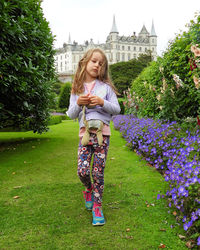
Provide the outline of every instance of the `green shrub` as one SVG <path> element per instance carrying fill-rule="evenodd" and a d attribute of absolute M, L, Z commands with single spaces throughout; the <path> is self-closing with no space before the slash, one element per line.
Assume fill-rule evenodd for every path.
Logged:
<path fill-rule="evenodd" d="M 58 115 L 51 115 L 49 121 L 48 120 L 48 125 L 53 125 L 58 124 L 62 122 L 62 117 Z"/>
<path fill-rule="evenodd" d="M 120 104 L 120 110 L 121 108 L 120 114 L 124 114 L 125 110 L 124 103 L 122 103 L 126 100 L 123 98 L 118 98 L 119 106 Z"/>
<path fill-rule="evenodd" d="M 61 92 L 59 98 L 58 104 L 59 108 L 64 109 L 66 108 L 67 109 L 69 105 L 70 98 L 71 88 L 71 84 L 72 83 L 68 82 L 64 84 L 61 90 Z"/>
<path fill-rule="evenodd" d="M 121 62 L 114 64 L 110 65 L 110 73 L 112 80 L 114 83 L 120 94 L 123 96 L 123 91 L 127 90 L 131 85 L 132 80 L 136 78 L 141 72 L 152 60 L 151 55 L 147 54 L 143 54 L 145 55 L 139 55 L 141 56 L 137 59 L 133 59 L 127 62 Z"/>
<path fill-rule="evenodd" d="M 51 86 L 55 77 L 54 63 L 53 36 L 50 30 L 48 23 L 43 15 L 41 5 L 41 0 L 0 0 L 0 32 L 1 36 L 0 43 L 0 77 L 1 81 L 0 88 L 0 127 L 4 128 L 9 126 L 22 127 L 28 123 L 29 129 L 40 133 L 47 130 L 47 122 L 49 115 L 49 105 L 51 97 Z"/>
<path fill-rule="evenodd" d="M 57 95 L 59 95 L 62 87 L 63 85 L 63 83 L 61 82 L 55 82 L 52 87 L 53 92 Z"/>
<path fill-rule="evenodd" d="M 191 21 L 188 32 L 184 32 L 176 37 L 173 42 L 172 40 L 162 58 L 158 58 L 156 62 L 152 62 L 148 67 L 144 69 L 140 75 L 132 82 L 131 93 L 134 97 L 134 101 L 138 107 L 138 111 L 137 113 L 139 117 L 151 117 L 164 119 L 173 121 L 175 120 L 181 123 L 184 120 L 188 117 L 192 117 L 196 118 L 200 113 L 200 57 L 199 52 L 195 54 L 194 49 L 200 51 L 199 44 L 200 46 L 200 17 L 199 15 L 195 21 Z M 195 78 L 197 79 L 195 84 Z"/>

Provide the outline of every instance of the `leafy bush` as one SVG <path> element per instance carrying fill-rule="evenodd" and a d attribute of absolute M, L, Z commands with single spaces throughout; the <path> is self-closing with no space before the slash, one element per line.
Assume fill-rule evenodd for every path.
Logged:
<path fill-rule="evenodd" d="M 71 84 L 72 83 L 68 82 L 64 84 L 61 90 L 60 97 L 59 95 L 59 100 L 58 104 L 59 108 L 64 109 L 64 108 L 68 108 L 70 99 L 71 88 Z"/>
<path fill-rule="evenodd" d="M 0 31 L 1 35 L 0 44 L 0 77 L 1 81 L 0 88 L 0 128 L 11 126 L 18 127 L 28 124 L 30 130 L 41 133 L 47 129 L 47 122 L 49 115 L 49 104 L 51 97 L 51 86 L 55 76 L 54 65 L 53 37 L 47 22 L 44 17 L 42 12 L 40 0 L 12 0 L 14 1 L 0 0 Z"/>
<path fill-rule="evenodd" d="M 48 120 L 48 125 L 53 125 L 58 124 L 62 122 L 62 116 L 58 115 L 51 115 L 49 121 Z"/>
<path fill-rule="evenodd" d="M 53 92 L 57 95 L 59 95 L 61 91 L 61 89 L 63 85 L 63 83 L 61 82 L 55 82 L 52 87 Z"/>
<path fill-rule="evenodd" d="M 124 114 L 125 111 L 124 100 L 125 102 L 124 98 L 118 98 L 119 106 L 120 104 L 120 110 L 121 108 L 120 114 Z"/>
<path fill-rule="evenodd" d="M 200 30 L 200 16 L 197 16 L 196 21 L 191 21 L 189 27 L 189 31 L 177 36 L 173 41 L 171 41 L 167 50 L 164 54 L 162 58 L 158 58 L 156 62 L 153 62 L 146 68 L 142 72 L 132 83 L 131 94 L 134 95 L 133 101 L 138 107 L 137 113 L 139 117 L 152 117 L 166 119 L 173 121 L 175 120 L 180 122 L 188 117 L 197 117 L 200 113 L 200 56 L 200 48 L 198 47 Z"/>
<path fill-rule="evenodd" d="M 141 56 L 137 59 L 133 59 L 127 62 L 121 62 L 114 64 L 110 65 L 110 72 L 112 80 L 114 83 L 120 94 L 123 95 L 123 91 L 127 90 L 130 87 L 132 80 L 136 78 L 141 72 L 149 63 L 152 60 L 151 55 L 147 54 L 143 54 L 145 55 L 139 55 Z"/>
<path fill-rule="evenodd" d="M 136 118 L 131 115 L 120 115 L 113 118 L 115 128 L 120 131 L 130 147 L 140 155 L 144 157 L 147 162 L 163 173 L 165 181 L 169 182 L 169 189 L 165 195 L 169 203 L 169 207 L 173 207 L 173 212 L 176 208 L 176 219 L 180 222 L 184 222 L 183 226 L 189 237 L 198 238 L 198 243 L 200 246 L 200 239 L 199 235 L 200 227 L 200 207 L 199 209 L 200 201 L 200 132 L 198 129 L 194 135 L 187 131 L 183 131 L 177 126 L 176 122 L 166 123 L 160 120 L 156 121 L 152 119 L 140 119 Z M 158 198 L 160 198 L 160 194 L 158 194 Z"/>

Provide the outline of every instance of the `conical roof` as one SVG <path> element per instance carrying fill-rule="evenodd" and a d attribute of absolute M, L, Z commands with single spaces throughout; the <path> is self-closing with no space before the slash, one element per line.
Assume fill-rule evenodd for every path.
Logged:
<path fill-rule="evenodd" d="M 70 33 L 69 32 L 68 44 L 72 44 L 71 39 Z"/>
<path fill-rule="evenodd" d="M 115 20 L 115 14 L 113 17 L 113 22 L 112 27 L 110 33 L 119 33 L 117 29 L 116 23 Z"/>
<path fill-rule="evenodd" d="M 149 33 L 146 28 L 144 24 L 139 34 L 148 34 Z"/>
<path fill-rule="evenodd" d="M 151 32 L 151 36 L 157 36 L 155 31 L 154 24 L 153 20 L 152 19 L 152 25 Z"/>

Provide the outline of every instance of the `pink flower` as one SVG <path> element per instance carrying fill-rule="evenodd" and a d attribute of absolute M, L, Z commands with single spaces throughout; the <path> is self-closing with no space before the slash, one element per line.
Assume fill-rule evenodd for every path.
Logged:
<path fill-rule="evenodd" d="M 195 84 L 196 89 L 199 89 L 200 85 L 200 79 L 195 76 L 193 76 L 193 80 Z"/>
<path fill-rule="evenodd" d="M 197 45 L 193 45 L 191 46 L 191 50 L 194 54 L 196 56 L 200 56 L 200 48 L 198 48 L 198 43 Z"/>

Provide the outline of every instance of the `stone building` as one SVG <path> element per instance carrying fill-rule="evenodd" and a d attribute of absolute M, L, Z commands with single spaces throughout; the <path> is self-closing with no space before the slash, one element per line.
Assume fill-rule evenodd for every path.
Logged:
<path fill-rule="evenodd" d="M 151 32 L 149 33 L 144 24 L 138 35 L 134 32 L 129 36 L 120 36 L 116 25 L 115 16 L 114 16 L 111 30 L 107 38 L 105 43 L 99 44 L 101 43 L 95 44 L 94 43 L 92 38 L 89 43 L 87 40 L 84 44 L 78 44 L 75 40 L 72 44 L 70 34 L 68 43 L 64 43 L 62 48 L 56 49 L 55 62 L 56 69 L 61 79 L 68 79 L 76 70 L 78 62 L 82 57 L 87 50 L 93 48 L 98 48 L 102 49 L 105 53 L 108 59 L 109 64 L 111 64 L 123 61 L 127 61 L 137 57 L 141 54 L 144 54 L 150 51 L 152 56 L 154 60 L 156 60 L 157 54 L 157 36 L 155 32 L 154 23 L 152 22 Z"/>

